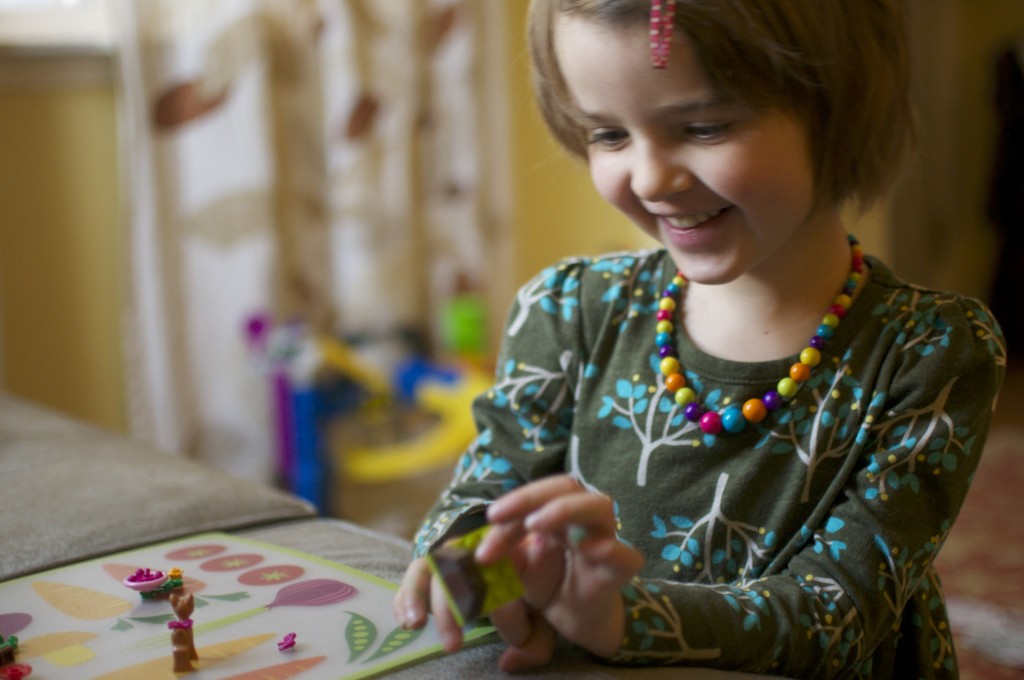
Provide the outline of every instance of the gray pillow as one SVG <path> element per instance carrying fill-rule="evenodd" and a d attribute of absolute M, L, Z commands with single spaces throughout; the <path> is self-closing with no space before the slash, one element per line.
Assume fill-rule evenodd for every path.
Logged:
<path fill-rule="evenodd" d="M 241 480 L 181 457 L 152 449 L 129 439 L 56 414 L 38 406 L 0 393 L 0 581 L 88 558 L 208 530 L 228 530 L 315 515 L 314 509 L 302 500 L 255 483 Z"/>

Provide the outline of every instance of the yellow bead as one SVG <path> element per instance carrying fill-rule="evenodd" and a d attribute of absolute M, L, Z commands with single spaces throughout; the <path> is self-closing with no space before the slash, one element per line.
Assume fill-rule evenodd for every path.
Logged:
<path fill-rule="evenodd" d="M 789 398 L 795 395 L 799 389 L 799 383 L 789 377 L 781 379 L 776 388 L 778 393 L 785 398 Z"/>
<path fill-rule="evenodd" d="M 683 407 L 697 400 L 697 396 L 693 389 L 688 387 L 684 387 L 675 392 L 675 396 L 674 399 L 678 406 Z"/>
<path fill-rule="evenodd" d="M 811 347 L 807 347 L 800 353 L 800 362 L 811 367 L 817 366 L 821 360 L 821 354 L 818 349 Z"/>
<path fill-rule="evenodd" d="M 681 276 L 677 275 L 672 278 L 672 283 L 679 287 L 682 287 L 686 284 L 686 280 Z"/>
<path fill-rule="evenodd" d="M 658 322 L 656 326 L 656 331 L 659 333 L 670 333 L 674 330 L 674 326 L 671 321 L 665 320 Z"/>
<path fill-rule="evenodd" d="M 660 370 L 663 376 L 668 376 L 680 372 L 681 366 L 678 360 L 674 357 L 664 357 L 660 363 Z"/>
<path fill-rule="evenodd" d="M 684 376 L 679 373 L 673 373 L 665 377 L 665 387 L 671 392 L 676 392 L 682 388 L 685 387 L 686 383 Z"/>
<path fill-rule="evenodd" d="M 848 309 L 852 304 L 852 299 L 849 295 L 845 294 L 840 294 L 835 298 L 834 303 L 844 308 L 844 309 Z"/>
<path fill-rule="evenodd" d="M 840 319 L 836 314 L 828 313 L 823 316 L 822 323 L 833 328 L 839 327 Z"/>
<path fill-rule="evenodd" d="M 673 311 L 676 309 L 676 303 L 672 298 L 668 297 L 664 297 L 659 300 L 658 307 L 660 310 Z"/>

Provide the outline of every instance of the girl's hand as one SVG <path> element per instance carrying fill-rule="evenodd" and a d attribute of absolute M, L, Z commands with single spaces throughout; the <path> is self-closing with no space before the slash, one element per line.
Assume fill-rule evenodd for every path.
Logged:
<path fill-rule="evenodd" d="M 642 554 L 617 540 L 614 509 L 610 498 L 588 492 L 567 475 L 534 481 L 501 497 L 488 508 L 487 517 L 493 527 L 476 550 L 476 560 L 485 565 L 507 555 L 519 571 L 525 591 L 523 598 L 491 613 L 491 620 L 509 647 L 501 658 L 501 669 L 511 671 L 542 665 L 551 659 L 556 633 L 602 657 L 610 657 L 620 649 L 625 623 L 620 588 L 638 573 L 643 563 Z"/>
<path fill-rule="evenodd" d="M 413 561 L 406 570 L 399 588 L 393 600 L 393 610 L 397 620 L 404 629 L 420 629 L 427 623 L 428 613 L 432 613 L 445 651 L 451 653 L 458 650 L 462 643 L 462 630 L 447 605 L 442 588 L 433 575 L 426 558 L 420 558 Z"/>

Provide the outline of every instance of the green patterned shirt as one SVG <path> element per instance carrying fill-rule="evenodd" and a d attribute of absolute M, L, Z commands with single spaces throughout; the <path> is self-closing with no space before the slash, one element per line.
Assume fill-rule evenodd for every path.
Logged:
<path fill-rule="evenodd" d="M 451 484 L 426 518 L 416 538 L 416 555 L 478 516 L 491 499 L 530 480 L 565 471 L 615 502 L 620 539 L 647 556 L 642 573 L 622 590 L 627 613 L 626 634 L 617 662 L 641 664 L 685 664 L 806 678 L 957 677 L 955 655 L 934 560 L 964 500 L 984 442 L 1005 368 L 1006 348 L 996 321 L 982 303 L 956 294 L 926 290 L 899 281 L 881 262 L 869 257 L 870 280 L 822 353 L 822 360 L 791 402 L 737 434 L 708 435 L 686 419 L 663 384 L 654 343 L 656 302 L 676 270 L 665 250 L 568 259 L 542 272 L 519 291 L 507 324 L 494 387 L 473 404 L 479 436 L 458 461 Z M 680 332 L 676 340 L 686 379 L 706 408 L 717 410 L 769 390 L 798 358 L 752 363 L 722 360 L 701 352 Z"/>

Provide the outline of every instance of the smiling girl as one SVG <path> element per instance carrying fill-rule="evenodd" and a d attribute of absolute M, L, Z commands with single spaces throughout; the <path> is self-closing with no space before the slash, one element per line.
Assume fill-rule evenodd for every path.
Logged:
<path fill-rule="evenodd" d="M 520 290 L 505 337 L 494 387 L 474 403 L 479 436 L 459 461 L 451 484 L 424 522 L 394 608 L 404 626 L 420 627 L 432 612 L 449 651 L 459 647 L 461 634 L 422 558 L 433 546 L 488 521 L 493 527 L 474 554 L 483 565 L 509 556 L 520 572 L 526 594 L 490 616 L 508 647 L 500 663 L 508 671 L 548 662 L 558 635 L 619 663 L 691 665 L 799 677 L 957 677 L 955 655 L 934 560 L 960 509 L 985 439 L 1005 365 L 1005 347 L 996 321 L 979 301 L 902 282 L 880 260 L 865 256 L 840 215 L 844 204 L 867 206 L 889 187 L 911 136 L 905 39 L 897 0 L 532 0 L 529 28 L 537 97 L 549 128 L 566 149 L 586 162 L 598 193 L 664 247 L 657 250 L 568 259 L 547 269 Z"/>

